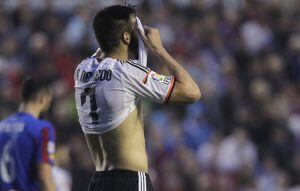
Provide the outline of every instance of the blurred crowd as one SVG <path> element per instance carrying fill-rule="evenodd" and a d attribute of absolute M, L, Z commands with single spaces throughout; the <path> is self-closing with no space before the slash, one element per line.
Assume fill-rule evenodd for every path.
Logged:
<path fill-rule="evenodd" d="M 137 12 L 145 24 L 159 28 L 165 46 L 190 72 L 202 90 L 202 100 L 189 106 L 179 105 L 163 106 L 155 103 L 145 102 L 145 127 L 150 166 L 150 174 L 156 191 L 293 191 L 300 190 L 300 112 L 300 0 L 141 0 L 131 1 L 126 2 L 136 5 Z M 20 99 L 19 91 L 22 80 L 28 75 L 44 77 L 52 81 L 55 98 L 48 117 L 56 127 L 57 135 L 57 166 L 55 170 L 57 182 L 61 191 L 71 190 L 78 191 L 86 190 L 89 179 L 94 170 L 78 121 L 74 100 L 73 77 L 74 70 L 81 60 L 91 55 L 98 48 L 91 27 L 92 18 L 101 7 L 113 4 L 124 4 L 125 0 L 85 0 L 1 0 L 0 7 L 0 119 L 4 118 L 17 110 Z M 160 63 L 150 55 L 149 66 L 159 71 Z"/>

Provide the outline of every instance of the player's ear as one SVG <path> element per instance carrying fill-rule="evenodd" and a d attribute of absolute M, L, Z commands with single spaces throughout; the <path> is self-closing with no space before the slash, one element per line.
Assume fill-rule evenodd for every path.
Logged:
<path fill-rule="evenodd" d="M 124 32 L 122 36 L 122 42 L 127 45 L 131 44 L 130 43 L 131 37 L 130 33 L 126 32 Z"/>
<path fill-rule="evenodd" d="M 40 104 L 42 104 L 44 100 L 44 96 L 43 92 L 39 92 L 36 97 L 36 101 Z"/>
<path fill-rule="evenodd" d="M 40 104 L 45 104 L 46 103 L 48 98 L 47 97 L 47 93 L 44 91 L 42 91 L 38 93 L 37 98 L 37 102 Z"/>

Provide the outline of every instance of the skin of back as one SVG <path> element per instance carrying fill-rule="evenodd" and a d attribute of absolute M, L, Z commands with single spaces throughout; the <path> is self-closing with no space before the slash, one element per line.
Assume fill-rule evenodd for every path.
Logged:
<path fill-rule="evenodd" d="M 109 170 L 116 169 L 125 169 L 135 171 L 148 172 L 148 164 L 146 151 L 145 146 L 145 142 L 143 118 L 143 111 L 141 104 L 125 119 L 125 121 L 121 125 L 113 130 L 108 132 L 101 135 L 89 134 L 84 134 L 97 171 Z"/>

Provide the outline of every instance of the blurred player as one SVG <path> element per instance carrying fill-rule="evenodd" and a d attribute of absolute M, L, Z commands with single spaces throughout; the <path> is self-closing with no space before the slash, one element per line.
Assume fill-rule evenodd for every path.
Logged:
<path fill-rule="evenodd" d="M 56 145 L 55 160 L 55 164 L 52 169 L 54 182 L 56 187 L 56 191 L 71 191 L 72 183 L 72 177 L 69 171 L 67 170 L 71 161 L 70 160 L 70 149 L 68 144 L 63 144 L 61 145 Z"/>
<path fill-rule="evenodd" d="M 96 38 L 104 54 L 101 58 L 95 56 L 82 61 L 75 71 L 75 91 L 76 104 L 80 122 L 86 138 L 97 171 L 92 178 L 89 187 L 89 191 L 152 191 L 152 186 L 148 173 L 148 165 L 145 147 L 143 116 L 141 104 L 141 99 L 146 99 L 165 104 L 170 103 L 192 103 L 196 101 L 200 98 L 200 91 L 197 85 L 185 69 L 172 58 L 164 48 L 161 42 L 159 30 L 146 27 L 146 35 L 142 36 L 149 50 L 157 56 L 162 62 L 162 67 L 167 67 L 168 71 L 171 75 L 168 76 L 160 75 L 148 68 L 143 66 L 136 60 L 132 60 L 132 55 L 137 55 L 138 37 L 136 13 L 134 9 L 130 7 L 116 5 L 104 9 L 98 12 L 93 21 L 93 27 Z"/>
<path fill-rule="evenodd" d="M 47 111 L 51 102 L 52 98 L 48 82 L 43 80 L 30 78 L 24 82 L 22 89 L 22 103 L 18 112 L 0 122 L 0 190 L 3 191 L 13 190 L 24 191 L 54 191 L 55 189 L 51 172 L 54 158 L 55 144 L 55 140 L 54 129 L 50 123 L 39 118 L 43 112 Z"/>

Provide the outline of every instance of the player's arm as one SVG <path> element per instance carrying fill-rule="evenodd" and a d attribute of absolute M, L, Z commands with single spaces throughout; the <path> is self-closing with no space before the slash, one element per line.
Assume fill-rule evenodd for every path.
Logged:
<path fill-rule="evenodd" d="M 143 33 L 140 33 L 145 43 L 150 50 L 166 65 L 169 73 L 175 77 L 176 81 L 174 85 L 173 91 L 170 97 L 169 102 L 180 103 L 191 103 L 195 102 L 200 99 L 201 95 L 200 89 L 196 83 L 185 69 L 185 68 L 178 63 L 165 49 L 162 44 L 160 36 L 158 29 L 147 27 L 145 27 L 146 36 L 141 34 Z"/>
<path fill-rule="evenodd" d="M 41 185 L 42 191 L 56 191 L 56 190 L 52 175 L 52 167 L 51 165 L 46 163 L 43 163 L 38 165 L 38 173 Z"/>
<path fill-rule="evenodd" d="M 54 191 L 56 190 L 55 185 L 53 178 L 52 171 L 52 166 L 54 165 L 55 143 L 55 137 L 54 128 L 50 125 L 47 124 L 40 132 L 37 138 L 37 146 L 36 163 L 38 170 L 38 174 L 42 190 L 43 191 Z"/>

